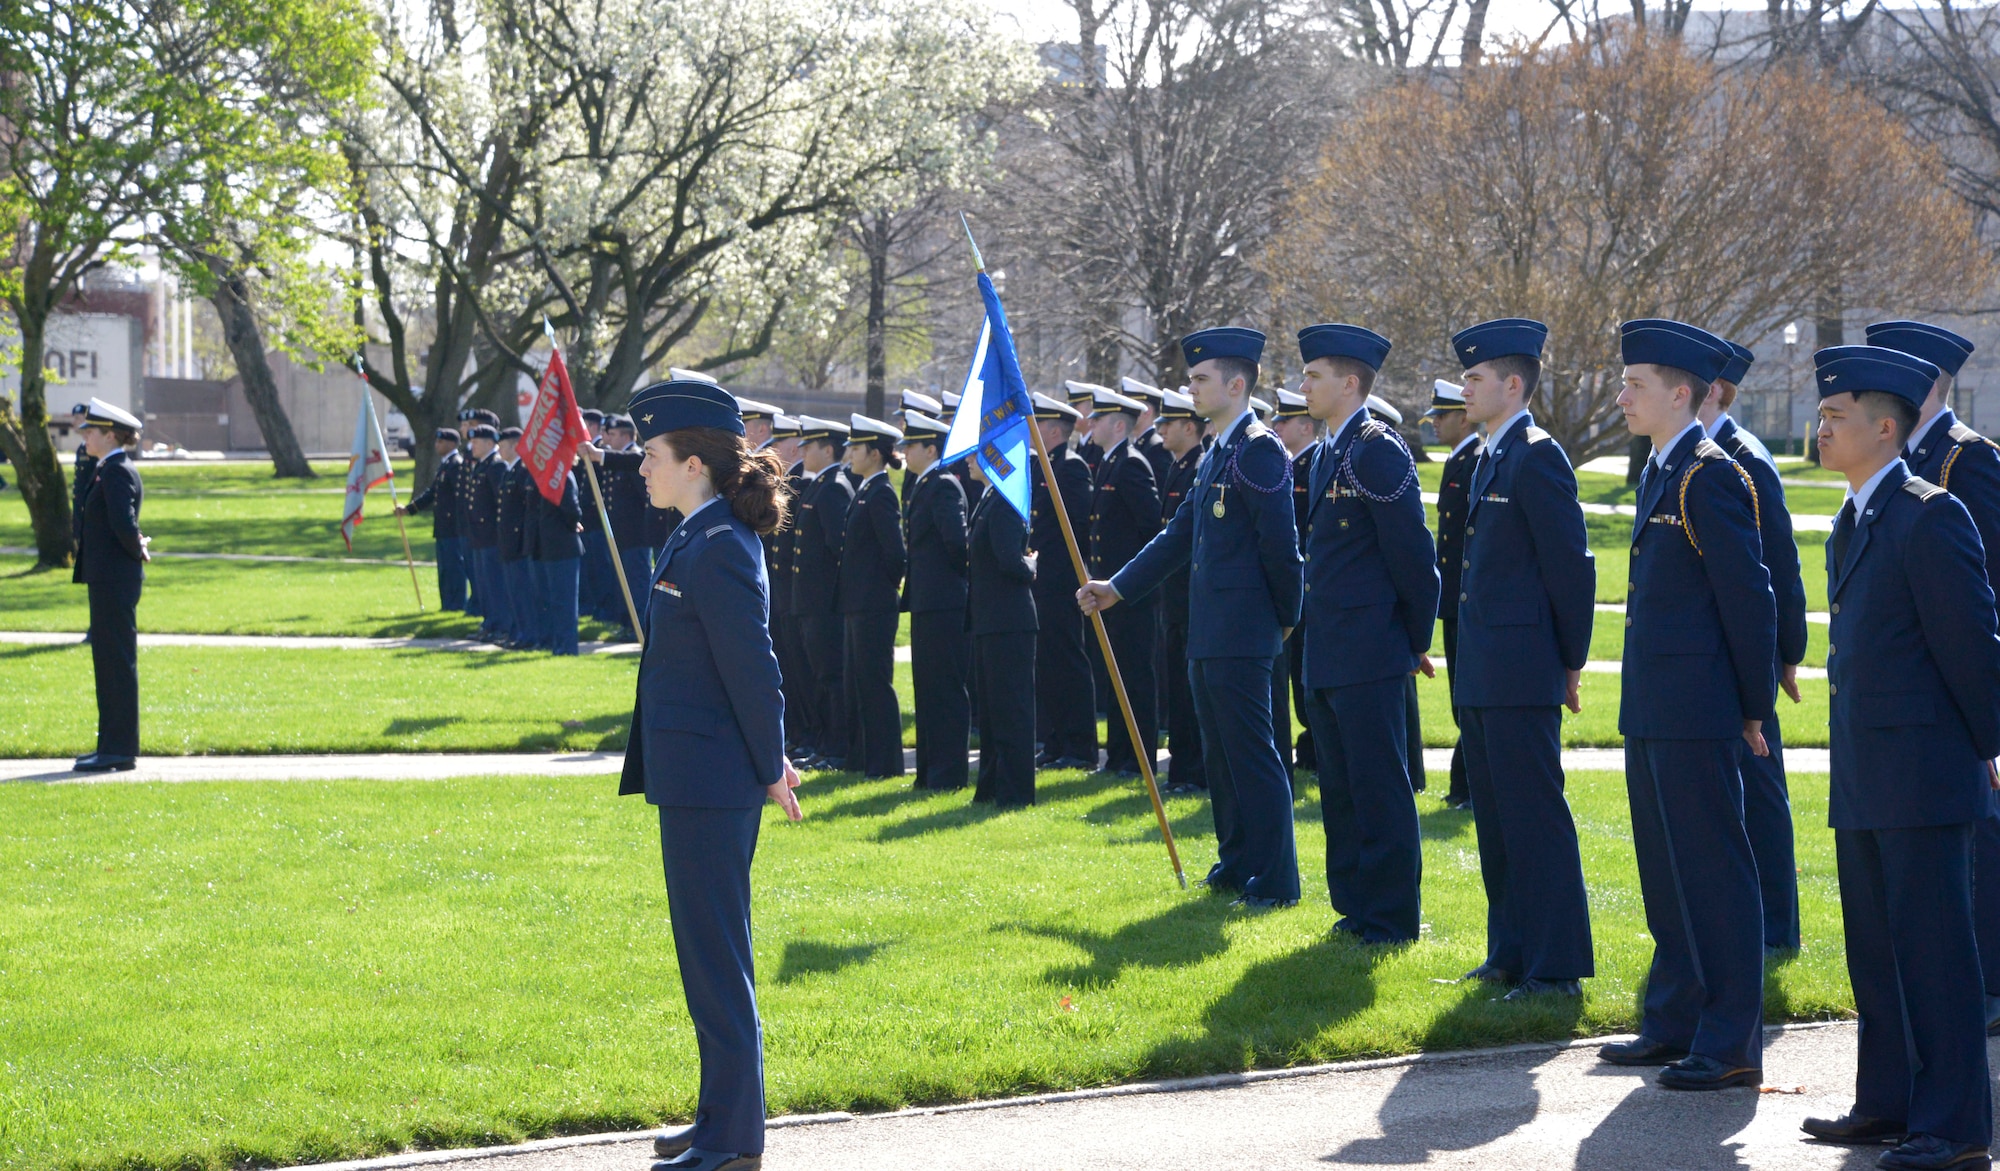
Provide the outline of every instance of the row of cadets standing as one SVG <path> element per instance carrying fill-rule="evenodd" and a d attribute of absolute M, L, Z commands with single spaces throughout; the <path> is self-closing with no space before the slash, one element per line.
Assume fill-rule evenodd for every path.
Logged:
<path fill-rule="evenodd" d="M 438 586 L 441 610 L 464 612 L 466 608 L 468 579 L 466 539 L 461 532 L 462 481 L 467 466 L 459 452 L 461 434 L 456 428 L 445 427 L 435 430 L 433 442 L 438 461 L 430 483 L 396 511 L 401 515 L 431 511 Z"/>
<path fill-rule="evenodd" d="M 1036 737 L 1043 748 L 1035 763 L 1042 767 L 1096 769 L 1099 752 L 1093 658 L 1086 650 L 1086 620 L 1074 602 L 1080 586 L 1039 458 L 1030 466 L 1031 502 L 1028 544 L 1038 566 L 1031 588 L 1038 622 L 1035 665 Z M 1034 420 L 1050 458 L 1063 507 L 1081 551 L 1089 541 L 1092 488 L 1092 470 L 1071 440 L 1086 417 L 1074 404 L 1037 393 L 1033 396 Z"/>
<path fill-rule="evenodd" d="M 542 495 L 515 449 L 521 429 L 509 427 L 498 433 L 499 458 L 507 464 L 498 488 L 499 524 L 498 549 L 511 624 L 502 642 L 514 649 L 545 649 L 561 656 L 578 653 L 579 565 L 583 550 L 580 529 L 582 509 L 574 472 L 566 472 L 561 500 L 552 504 Z"/>
<path fill-rule="evenodd" d="M 906 394 L 902 446 L 906 466 L 902 510 L 908 566 L 901 602 L 910 617 L 911 676 L 915 723 L 915 783 L 918 788 L 942 790 L 961 789 L 967 782 L 967 748 L 971 717 L 968 689 L 972 650 L 968 610 L 969 522 L 965 491 L 957 478 L 938 463 L 950 424 L 915 410 Z M 992 698 L 1032 705 L 1032 686 L 1015 694 Z M 1032 757 L 1032 719 L 1030 715 L 1028 754 Z"/>
<path fill-rule="evenodd" d="M 1606 1061 L 1664 1066 L 1657 1084 L 1671 1089 L 1710 1090 L 1762 1082 L 1763 929 L 1757 867 L 1745 827 L 1741 748 L 1761 757 L 1769 752 L 1760 730 L 1776 694 L 1777 610 L 1762 547 L 1759 504 L 1750 475 L 1708 436 L 1697 415 L 1699 403 L 1736 357 L 1725 342 L 1702 329 L 1666 319 L 1637 319 L 1620 327 L 1625 380 L 1618 401 L 1631 432 L 1651 439 L 1653 450 L 1641 478 L 1632 530 L 1619 723 L 1624 742 L 1634 846 L 1649 932 L 1655 943 L 1637 1039 L 1601 1048 Z"/>
<path fill-rule="evenodd" d="M 1165 794 L 1188 795 L 1206 793 L 1208 786 L 1200 729 L 1189 678 L 1187 651 L 1190 615 L 1190 574 L 1183 566 L 1168 574 L 1161 586 L 1159 604 L 1162 671 L 1161 686 L 1170 763 Z M 1205 419 L 1196 413 L 1193 400 L 1183 392 L 1165 391 L 1156 426 L 1171 460 L 1160 484 L 1162 527 L 1170 523 L 1194 484 L 1199 463 L 1206 450 Z"/>
<path fill-rule="evenodd" d="M 1092 480 L 1088 564 L 1094 579 L 1111 579 L 1161 530 L 1161 509 L 1152 465 L 1131 440 L 1132 430 L 1145 407 L 1140 401 L 1104 387 L 1093 392 L 1092 437 L 1103 452 Z M 1121 776 L 1139 776 L 1142 750 L 1149 770 L 1155 767 L 1158 723 L 1154 657 L 1157 618 L 1153 598 L 1142 595 L 1104 613 L 1106 633 L 1121 674 L 1139 736 L 1136 745 L 1114 700 L 1108 712 L 1105 770 Z"/>
<path fill-rule="evenodd" d="M 1182 565 L 1189 567 L 1189 677 L 1200 726 L 1220 856 L 1204 880 L 1212 891 L 1238 893 L 1237 904 L 1255 909 L 1295 905 L 1300 896 L 1288 769 L 1272 740 L 1271 671 L 1284 634 L 1298 623 L 1302 585 L 1290 481 L 1291 463 L 1280 442 L 1248 410 L 1249 391 L 1256 383 L 1265 336 L 1252 329 L 1224 328 L 1199 331 L 1182 339 L 1192 401 L 1218 434 L 1173 520 L 1109 580 L 1087 582 L 1076 595 L 1083 609 L 1115 613 L 1126 600 L 1144 599 Z"/>
<path fill-rule="evenodd" d="M 1299 333 L 1306 408 L 1327 430 L 1313 451 L 1301 543 L 1304 565 L 1302 636 L 1304 717 L 1311 727 L 1319 780 L 1331 902 L 1338 916 L 1334 927 L 1369 943 L 1410 942 L 1419 935 L 1422 857 L 1411 769 L 1422 769 L 1421 755 L 1412 761 L 1407 719 L 1409 679 L 1418 668 L 1428 671 L 1439 584 L 1413 456 L 1395 430 L 1372 416 L 1367 406 L 1373 381 L 1391 346 L 1388 339 L 1358 326 L 1323 323 Z"/>

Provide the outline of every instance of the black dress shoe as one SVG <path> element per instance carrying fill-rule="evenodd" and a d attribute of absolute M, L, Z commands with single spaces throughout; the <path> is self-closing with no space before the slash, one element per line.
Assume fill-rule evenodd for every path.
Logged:
<path fill-rule="evenodd" d="M 1892 1150 L 1883 1153 L 1877 1160 L 1878 1167 L 1900 1171 L 1988 1171 L 1992 1165 L 1988 1148 L 1979 1145 L 1953 1143 L 1932 1135 L 1914 1134 Z"/>
<path fill-rule="evenodd" d="M 1811 1138 L 1825 1142 L 1843 1144 L 1871 1145 L 1900 1143 L 1906 1135 L 1906 1123 L 1850 1113 L 1836 1119 L 1806 1118 L 1801 1127 Z"/>
<path fill-rule="evenodd" d="M 1231 902 L 1232 907 L 1240 906 L 1248 910 L 1259 911 L 1291 908 L 1297 906 L 1297 900 L 1280 900 L 1243 893 Z"/>
<path fill-rule="evenodd" d="M 1058 770 L 1076 769 L 1091 770 L 1095 767 L 1092 763 L 1073 756 L 1065 756 L 1054 761 L 1050 767 Z"/>
<path fill-rule="evenodd" d="M 74 761 L 73 771 L 88 773 L 101 773 L 117 771 L 128 771 L 136 768 L 136 761 L 134 757 L 97 753 L 93 753 Z"/>
<path fill-rule="evenodd" d="M 1754 1067 L 1733 1067 L 1704 1055 L 1692 1054 L 1665 1067 L 1657 1077 L 1656 1084 L 1665 1089 L 1692 1091 L 1705 1091 L 1739 1087 L 1759 1088 L 1761 1084 L 1761 1069 Z"/>
<path fill-rule="evenodd" d="M 1548 980 L 1529 977 L 1507 993 L 1501 1000 L 1519 1002 L 1543 996 L 1577 998 L 1583 996 L 1579 980 Z"/>
<path fill-rule="evenodd" d="M 663 1132 L 655 1136 L 653 1144 L 656 1157 L 663 1160 L 673 1159 L 689 1149 L 692 1145 L 692 1138 L 695 1128 L 691 1125 Z"/>
<path fill-rule="evenodd" d="M 1687 1050 L 1640 1035 L 1631 1041 L 1606 1044 L 1598 1050 L 1599 1058 L 1607 1063 L 1624 1066 L 1648 1066 L 1667 1065 L 1687 1057 Z"/>
<path fill-rule="evenodd" d="M 1487 983 L 1512 986 L 1520 981 L 1515 974 L 1488 963 L 1483 963 L 1465 974 L 1462 980 L 1471 980 Z"/>
<path fill-rule="evenodd" d="M 690 1147 L 674 1159 L 652 1164 L 651 1171 L 758 1171 L 761 1167 L 761 1154 L 736 1154 L 707 1151 Z"/>

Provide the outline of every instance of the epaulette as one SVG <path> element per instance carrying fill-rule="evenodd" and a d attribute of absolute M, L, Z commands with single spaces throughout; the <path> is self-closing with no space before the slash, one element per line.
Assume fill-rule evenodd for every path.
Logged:
<path fill-rule="evenodd" d="M 1417 482 L 1418 476 L 1414 459 L 1400 433 L 1381 421 L 1371 417 L 1363 420 L 1354 441 L 1347 446 L 1340 471 L 1341 477 L 1355 491 L 1364 497 L 1377 503 L 1387 503 L 1398 499 Z M 1394 489 L 1387 493 L 1377 493 L 1361 483 L 1354 461 L 1356 452 L 1366 444 L 1388 440 L 1404 456 L 1405 470 Z"/>
<path fill-rule="evenodd" d="M 1978 443 L 1982 443 L 2000 450 L 2000 446 L 1962 422 L 1956 422 L 1949 432 L 1949 436 L 1955 445 L 1942 466 L 1940 478 L 1940 485 L 1947 490 L 1951 473 L 1956 460 L 1965 449 Z"/>
<path fill-rule="evenodd" d="M 1928 502 L 1938 497 L 1950 495 L 1946 489 L 1918 477 L 1912 476 L 1903 483 L 1902 489 L 1924 502 Z"/>
<path fill-rule="evenodd" d="M 1748 472 L 1711 439 L 1705 437 L 1698 442 L 1681 481 L 1679 493 L 1679 505 L 1682 529 L 1698 556 L 1703 554 L 1687 506 L 1688 489 L 1696 473 L 1703 467 L 1715 462 L 1725 463 L 1736 473 L 1749 493 L 1753 508 L 1753 521 L 1761 533 L 1761 506 L 1754 483 Z"/>
<path fill-rule="evenodd" d="M 1531 444 L 1538 444 L 1549 440 L 1553 438 L 1548 432 L 1535 425 L 1528 425 L 1522 429 L 1522 436 L 1525 441 Z"/>
<path fill-rule="evenodd" d="M 1694 454 L 1694 458 L 1710 460 L 1730 458 L 1725 450 L 1712 439 L 1706 437 L 1698 441 Z"/>
<path fill-rule="evenodd" d="M 1262 421 L 1253 418 L 1245 427 L 1244 440 L 1246 442 L 1259 437 L 1269 435 L 1274 437 L 1274 433 Z"/>
<path fill-rule="evenodd" d="M 713 538 L 719 534 L 730 531 L 731 526 L 725 523 L 713 526 L 706 530 L 704 534 L 705 538 Z"/>

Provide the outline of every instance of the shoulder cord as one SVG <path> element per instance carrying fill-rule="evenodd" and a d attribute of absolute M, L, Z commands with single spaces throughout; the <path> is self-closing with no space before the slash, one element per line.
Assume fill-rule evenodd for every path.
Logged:
<path fill-rule="evenodd" d="M 1687 492 L 1694 475 L 1711 461 L 1697 459 L 1692 461 L 1681 482 L 1679 490 L 1679 508 L 1683 531 L 1699 556 L 1704 555 L 1698 542 L 1695 530 L 1687 508 Z M 1740 465 L 1732 461 L 1730 465 L 1737 473 L 1749 491 L 1753 506 L 1753 520 L 1761 533 L 1761 507 L 1752 478 Z"/>
<path fill-rule="evenodd" d="M 1372 492 L 1361 483 L 1355 472 L 1353 464 L 1355 451 L 1362 446 L 1364 435 L 1358 435 L 1345 451 L 1340 473 L 1343 480 L 1357 492 L 1371 501 L 1378 503 L 1392 502 L 1400 498 L 1419 478 L 1414 461 L 1401 435 L 1391 428 L 1384 427 L 1373 433 L 1389 435 L 1404 454 L 1408 462 L 1406 474 L 1393 491 L 1385 495 Z"/>
<path fill-rule="evenodd" d="M 1966 444 L 1960 443 L 1954 445 L 1942 468 L 1938 486 L 1948 491 L 1949 479 L 1953 465 L 1966 448 Z M 2000 450 L 2000 444 L 1995 444 L 1993 440 L 1981 436 L 1979 441 Z"/>
<path fill-rule="evenodd" d="M 1261 494 L 1268 495 L 1289 489 L 1294 479 L 1292 459 L 1288 457 L 1281 459 L 1282 468 L 1280 478 L 1270 486 L 1261 485 L 1250 479 L 1241 469 L 1239 460 L 1241 452 L 1252 439 L 1247 437 L 1231 450 L 1228 462 L 1222 474 L 1228 482 L 1241 485 Z"/>

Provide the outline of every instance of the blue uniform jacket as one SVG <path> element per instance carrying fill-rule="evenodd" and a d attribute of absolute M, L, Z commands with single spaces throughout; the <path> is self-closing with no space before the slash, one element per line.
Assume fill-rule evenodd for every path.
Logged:
<path fill-rule="evenodd" d="M 1750 475 L 1757 495 L 1763 555 L 1776 603 L 1778 662 L 1795 666 L 1803 660 L 1807 645 L 1807 602 L 1801 574 L 1800 557 L 1780 475 L 1766 448 L 1725 414 L 1720 421 L 1712 439 Z"/>
<path fill-rule="evenodd" d="M 1094 472 L 1087 560 L 1093 576 L 1114 574 L 1125 566 L 1161 528 L 1158 487 L 1147 459 L 1129 442 L 1123 442 L 1102 457 Z"/>
<path fill-rule="evenodd" d="M 1984 762 L 2000 755 L 2000 638 L 1996 638 L 1995 604 L 1977 531 L 1961 501 L 1909 473 L 1900 460 L 1878 485 L 1849 540 L 1845 566 L 1835 565 L 1831 541 L 1827 548 L 1831 626 L 1828 652 L 1831 764 L 1829 825 L 1836 829 L 1890 829 L 1970 823 L 1983 816 L 1990 800 Z"/>
<path fill-rule="evenodd" d="M 768 590 L 761 543 L 754 530 L 733 515 L 726 501 L 703 506 L 668 538 L 651 581 L 643 616 L 645 639 L 619 794 L 644 793 L 649 804 L 706 808 L 753 808 L 766 800 L 766 787 L 783 777 L 783 697 L 768 625 Z"/>
<path fill-rule="evenodd" d="M 1187 658 L 1275 658 L 1282 646 L 1282 631 L 1298 625 L 1303 587 L 1292 495 L 1289 488 L 1290 457 L 1272 432 L 1253 418 L 1231 426 L 1231 436 L 1211 447 L 1173 520 L 1110 580 L 1122 599 L 1143 597 L 1184 564 L 1188 567 L 1190 608 Z M 1232 458 L 1240 476 L 1265 491 L 1246 486 L 1231 471 Z M 1216 503 L 1223 503 L 1223 515 L 1214 515 Z"/>
<path fill-rule="evenodd" d="M 1330 445 L 1315 445 L 1304 531 L 1299 535 L 1304 552 L 1304 687 L 1316 690 L 1406 676 L 1431 645 L 1438 609 L 1439 576 L 1434 565 L 1435 548 L 1427 523 L 1411 455 L 1395 432 L 1363 411 L 1349 419 Z"/>
<path fill-rule="evenodd" d="M 1581 670 L 1587 660 L 1595 605 L 1595 572 L 1573 471 L 1562 447 L 1524 412 L 1504 433 L 1486 440 L 1487 458 L 1475 465 L 1461 565 L 1454 703 L 1464 707 L 1560 705 L 1566 697 L 1566 670 Z"/>
<path fill-rule="evenodd" d="M 1744 719 L 1764 719 L 1773 709 L 1776 690 L 1776 606 L 1762 552 L 1755 497 L 1746 473 L 1698 428 L 1686 432 L 1645 480 L 1633 526 L 1619 724 L 1623 736 L 1647 739 L 1732 739 L 1742 734 Z"/>
<path fill-rule="evenodd" d="M 1984 548 L 1990 553 L 2000 541 L 2000 449 L 1957 419 L 1947 408 L 1929 429 L 1918 447 L 1907 455 L 1906 462 L 1912 474 L 1945 489 L 1960 500 L 1970 514 L 1979 533 Z M 1989 563 L 1989 586 L 1992 582 L 1992 567 Z"/>
<path fill-rule="evenodd" d="M 72 582 L 105 585 L 137 585 L 144 581 L 144 546 L 140 539 L 139 516 L 143 500 L 143 484 L 129 454 L 120 449 L 109 454 L 95 470 L 81 507 L 72 515 L 78 550 Z"/>
<path fill-rule="evenodd" d="M 845 513 L 837 594 L 839 613 L 846 614 L 896 612 L 899 608 L 899 593 L 907 563 L 899 500 L 885 473 L 877 473 L 860 487 Z"/>

